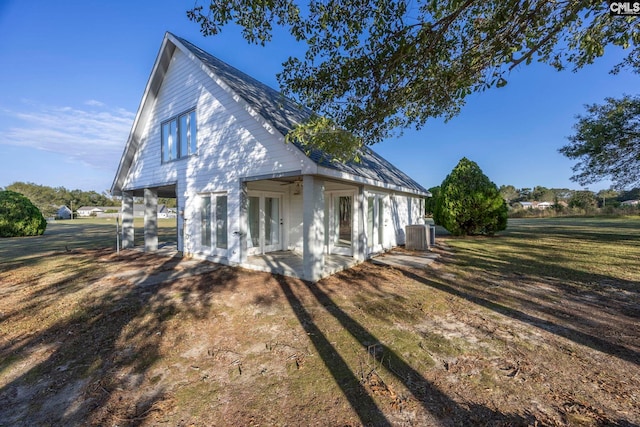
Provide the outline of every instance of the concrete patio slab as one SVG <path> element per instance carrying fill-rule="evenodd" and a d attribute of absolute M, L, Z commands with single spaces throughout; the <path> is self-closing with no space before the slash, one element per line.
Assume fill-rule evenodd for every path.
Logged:
<path fill-rule="evenodd" d="M 398 251 L 393 250 L 380 255 L 370 260 L 374 264 L 394 267 L 399 268 L 407 268 L 422 269 L 437 259 L 440 255 L 427 251 Z"/>
<path fill-rule="evenodd" d="M 246 263 L 241 264 L 241 267 L 261 271 L 273 273 L 298 278 L 302 278 L 303 272 L 303 262 L 302 255 L 296 252 L 290 251 L 278 251 L 261 255 L 249 256 Z M 322 277 L 326 277 L 356 265 L 358 261 L 351 257 L 331 254 L 324 256 L 325 260 Z"/>

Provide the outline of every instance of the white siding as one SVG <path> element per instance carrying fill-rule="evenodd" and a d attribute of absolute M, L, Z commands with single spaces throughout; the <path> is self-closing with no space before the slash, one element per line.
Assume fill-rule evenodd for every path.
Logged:
<path fill-rule="evenodd" d="M 148 122 L 142 134 L 140 144 L 124 186 L 126 190 L 179 182 L 182 189 L 189 193 L 208 191 L 225 191 L 242 176 L 258 175 L 300 170 L 300 161 L 293 152 L 294 148 L 284 143 L 278 134 L 269 133 L 260 122 L 250 115 L 241 102 L 235 100 L 201 69 L 199 65 L 191 60 L 177 48 L 169 66 Z M 161 160 L 161 137 L 160 128 L 162 122 L 195 107 L 198 129 L 198 155 L 163 164 Z"/>
<path fill-rule="evenodd" d="M 403 195 L 393 195 L 390 200 L 390 205 L 391 223 L 393 228 L 389 236 L 392 240 L 392 245 L 405 245 L 405 229 L 407 225 L 423 223 L 423 219 L 421 211 L 421 200 L 420 198 Z"/>
<path fill-rule="evenodd" d="M 243 185 L 242 178 L 266 176 L 297 171 L 313 174 L 315 165 L 294 147 L 284 143 L 283 137 L 254 114 L 243 100 L 230 93 L 223 83 L 218 83 L 203 65 L 193 60 L 178 48 L 171 59 L 154 104 L 150 108 L 149 120 L 142 124 L 140 142 L 123 185 L 123 190 L 127 191 L 175 184 L 179 210 L 185 214 L 178 217 L 178 229 L 184 231 L 184 237 L 180 232 L 179 247 L 190 253 L 199 252 L 198 213 L 199 194 L 212 193 L 226 193 L 228 197 L 228 245 L 227 261 L 240 264 L 245 249 L 241 238 L 246 228 L 242 207 L 244 190 L 282 193 L 283 209 L 284 248 L 303 251 L 303 198 L 299 187 L 294 195 L 293 185 L 284 185 L 280 182 L 250 181 Z M 391 188 L 380 188 L 377 183 L 361 183 L 371 185 L 368 189 L 384 197 L 384 224 L 380 225 L 384 235 L 385 249 L 403 243 L 405 225 L 416 223 L 420 216 L 418 199 L 405 193 L 394 195 Z M 196 112 L 198 154 L 163 164 L 161 160 L 161 123 L 194 108 Z M 336 177 L 344 182 L 326 181 L 324 189 L 328 193 L 350 190 L 358 195 L 358 186 L 348 182 L 354 177 Z M 354 227 L 361 232 L 354 238 L 361 238 L 366 230 L 366 223 L 360 224 L 366 217 L 366 201 L 363 213 L 354 212 Z"/>
<path fill-rule="evenodd" d="M 237 262 L 239 250 L 237 246 L 238 234 L 242 228 L 238 221 L 239 207 L 240 178 L 244 177 L 296 171 L 303 168 L 299 154 L 294 154 L 295 148 L 284 143 L 281 135 L 267 131 L 260 120 L 253 117 L 242 100 L 238 102 L 205 71 L 199 63 L 193 61 L 177 48 L 166 72 L 148 121 L 144 126 L 139 146 L 123 187 L 128 190 L 176 184 L 178 204 L 184 211 L 184 218 L 178 221 L 179 227 L 184 227 L 184 238 L 180 245 L 187 252 L 197 251 L 199 237 L 197 232 L 198 194 L 210 192 L 227 192 L 229 196 L 229 221 L 228 225 L 229 257 Z M 163 164 L 161 160 L 161 123 L 195 107 L 196 111 L 198 154 Z"/>

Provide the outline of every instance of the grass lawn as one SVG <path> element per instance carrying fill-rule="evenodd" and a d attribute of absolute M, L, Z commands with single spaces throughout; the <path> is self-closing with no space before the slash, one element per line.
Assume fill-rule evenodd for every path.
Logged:
<path fill-rule="evenodd" d="M 79 218 L 72 220 L 59 220 L 48 223 L 47 228 L 42 236 L 14 239 L 0 239 L 0 263 L 17 261 L 28 258 L 39 258 L 48 253 L 59 251 L 68 251 L 76 249 L 87 249 L 110 248 L 116 249 L 116 231 L 117 227 L 115 218 Z M 158 219 L 158 234 L 159 242 L 177 242 L 176 219 Z M 144 237 L 143 218 L 134 218 L 134 239 L 136 245 L 144 245 Z"/>
<path fill-rule="evenodd" d="M 493 238 L 440 238 L 435 250 L 441 257 L 425 269 L 397 269 L 365 263 L 311 285 L 299 280 L 179 258 L 164 258 L 132 250 L 115 255 L 115 222 L 79 220 L 51 223 L 43 237 L 0 240 L 0 426 L 77 425 L 337 425 L 504 426 L 513 425 L 640 426 L 640 218 L 627 218 L 511 219 L 507 231 Z M 175 219 L 161 226 L 166 240 L 175 239 Z M 143 236 L 138 223 L 135 236 Z"/>

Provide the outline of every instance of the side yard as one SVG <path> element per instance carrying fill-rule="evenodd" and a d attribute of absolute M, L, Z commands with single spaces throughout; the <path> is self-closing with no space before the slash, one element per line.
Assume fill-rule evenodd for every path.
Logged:
<path fill-rule="evenodd" d="M 272 425 L 357 425 L 640 426 L 640 220 L 628 219 L 545 219 L 511 220 L 508 231 L 497 238 L 439 239 L 438 260 L 425 269 L 398 269 L 365 263 L 312 285 L 295 279 L 178 258 L 165 258 L 134 251 L 113 252 L 111 225 L 54 224 L 41 238 L 0 240 L 0 426 L 91 425 L 145 426 Z"/>

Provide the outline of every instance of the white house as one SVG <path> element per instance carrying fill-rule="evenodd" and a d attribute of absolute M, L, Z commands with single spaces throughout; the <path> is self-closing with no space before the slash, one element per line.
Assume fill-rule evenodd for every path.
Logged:
<path fill-rule="evenodd" d="M 537 210 L 538 209 L 547 209 L 552 207 L 553 205 L 553 203 L 549 202 L 541 202 L 536 205 Z"/>
<path fill-rule="evenodd" d="M 121 209 L 117 206 L 81 206 L 76 210 L 78 217 L 91 217 L 89 216 L 98 217 L 107 217 L 117 215 Z M 142 210 L 140 216 L 143 216 Z"/>
<path fill-rule="evenodd" d="M 56 213 L 56 218 L 63 219 L 71 219 L 72 213 L 71 209 L 65 205 L 61 205 L 58 209 Z"/>
<path fill-rule="evenodd" d="M 104 207 L 90 206 L 81 206 L 76 210 L 77 214 L 79 217 L 83 217 L 96 216 L 104 212 Z"/>
<path fill-rule="evenodd" d="M 404 242 L 404 226 L 421 222 L 427 190 L 367 147 L 362 151 L 360 162 L 338 163 L 316 149 L 307 154 L 294 143 L 286 143 L 284 136 L 297 124 L 308 118 L 311 113 L 273 89 L 230 66 L 183 39 L 168 32 L 164 38 L 148 82 L 111 189 L 113 195 L 122 196 L 123 247 L 133 246 L 133 198 L 143 196 L 145 203 L 145 250 L 154 251 L 158 246 L 157 229 L 158 197 L 175 197 L 177 201 L 178 250 L 186 254 L 232 265 L 250 266 L 252 259 L 276 251 L 291 251 L 302 256 L 302 279 L 316 280 L 326 275 L 328 260 L 340 255 L 358 261 Z"/>

